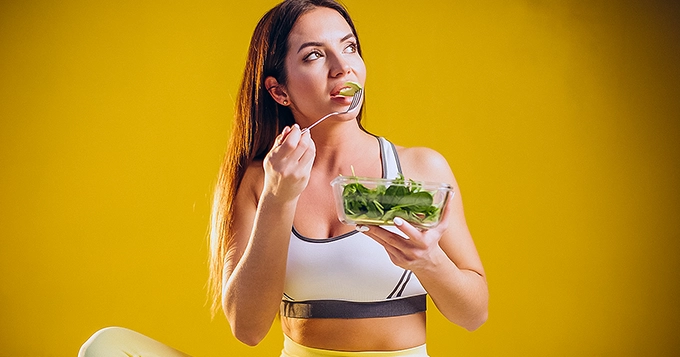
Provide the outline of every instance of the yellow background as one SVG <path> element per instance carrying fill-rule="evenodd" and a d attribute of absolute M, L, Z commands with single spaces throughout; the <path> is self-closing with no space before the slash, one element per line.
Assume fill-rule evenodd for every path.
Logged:
<path fill-rule="evenodd" d="M 679 354 L 679 226 L 680 8 L 671 1 L 435 1 L 427 2 L 346 0 L 360 33 L 369 75 L 367 86 L 367 128 L 401 145 L 431 146 L 446 155 L 461 186 L 469 224 L 488 273 L 491 297 L 489 322 L 472 334 L 447 322 L 431 307 L 428 345 L 432 356 L 673 355 Z M 282 339 L 278 325 L 256 349 L 237 343 L 221 315 L 212 322 L 205 302 L 206 240 L 210 194 L 226 143 L 248 41 L 257 20 L 276 1 L 62 1 L 2 1 L 0 16 L 0 356 L 74 356 L 82 342 L 97 329 L 111 325 L 127 326 L 196 356 L 278 356 Z"/>

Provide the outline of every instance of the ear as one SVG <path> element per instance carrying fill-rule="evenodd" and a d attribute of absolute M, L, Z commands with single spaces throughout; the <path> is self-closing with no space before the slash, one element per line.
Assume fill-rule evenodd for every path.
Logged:
<path fill-rule="evenodd" d="M 274 100 L 281 105 L 288 106 L 290 102 L 289 101 L 287 93 L 285 92 L 285 88 L 280 84 L 278 82 L 274 77 L 270 76 L 265 79 L 264 83 L 265 87 Z"/>

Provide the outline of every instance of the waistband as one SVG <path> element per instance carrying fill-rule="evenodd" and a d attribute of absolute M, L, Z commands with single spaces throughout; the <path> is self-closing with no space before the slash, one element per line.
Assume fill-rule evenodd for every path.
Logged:
<path fill-rule="evenodd" d="M 280 312 L 282 316 L 294 318 L 367 318 L 401 316 L 426 311 L 426 294 L 403 298 L 386 300 L 375 302 L 357 302 L 333 300 L 323 300 L 303 301 L 299 302 L 284 300 L 281 302 Z"/>
<path fill-rule="evenodd" d="M 337 357 L 341 356 L 350 357 L 360 356 L 371 357 L 428 357 L 426 346 L 425 344 L 415 347 L 407 349 L 395 351 L 377 351 L 355 352 L 339 351 L 320 349 L 307 347 L 297 343 L 284 334 L 284 347 L 280 357 Z"/>

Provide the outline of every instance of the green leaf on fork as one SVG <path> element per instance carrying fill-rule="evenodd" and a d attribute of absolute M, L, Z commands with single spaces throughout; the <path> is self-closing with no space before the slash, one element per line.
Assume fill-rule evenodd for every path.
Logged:
<path fill-rule="evenodd" d="M 340 95 L 345 96 L 352 96 L 358 91 L 362 89 L 361 85 L 355 82 L 349 81 L 348 80 L 345 84 L 346 87 L 341 89 L 339 93 Z"/>

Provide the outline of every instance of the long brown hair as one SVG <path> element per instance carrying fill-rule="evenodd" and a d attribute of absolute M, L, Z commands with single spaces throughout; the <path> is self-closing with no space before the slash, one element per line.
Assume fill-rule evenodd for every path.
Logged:
<path fill-rule="evenodd" d="M 354 25 L 346 9 L 334 0 L 286 0 L 267 12 L 259 21 L 252 36 L 243 77 L 237 98 L 235 113 L 229 145 L 220 170 L 214 194 L 209 237 L 209 268 L 210 272 L 208 286 L 213 315 L 220 309 L 226 264 L 233 258 L 233 213 L 235 197 L 247 168 L 253 161 L 262 160 L 272 147 L 276 136 L 287 126 L 293 125 L 295 121 L 289 108 L 278 104 L 270 95 L 264 85 L 264 80 L 271 75 L 281 84 L 286 84 L 285 58 L 288 50 L 288 37 L 295 23 L 300 16 L 317 7 L 327 7 L 335 10 L 345 18 L 357 40 L 358 52 L 361 56 L 361 49 Z M 356 117 L 361 127 L 362 109 Z"/>

